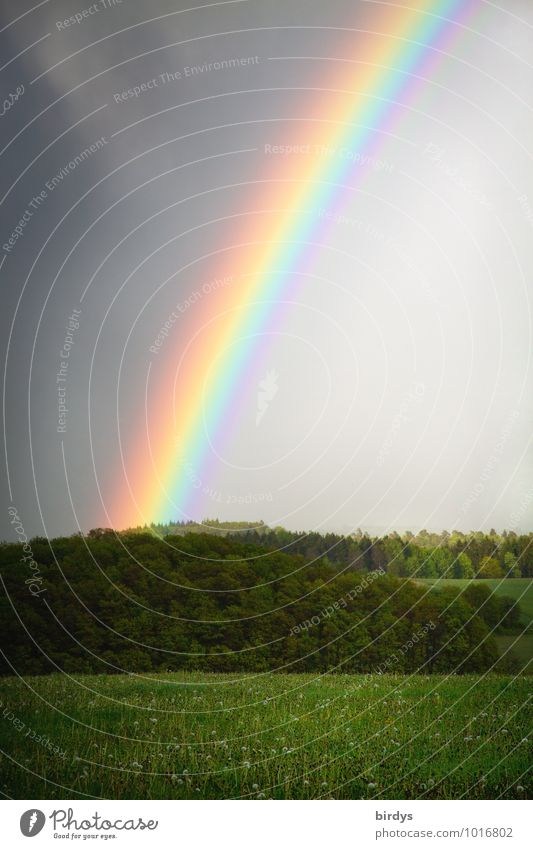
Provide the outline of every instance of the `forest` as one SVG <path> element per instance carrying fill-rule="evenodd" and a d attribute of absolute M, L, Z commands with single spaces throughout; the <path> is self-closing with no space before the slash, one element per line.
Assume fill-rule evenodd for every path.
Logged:
<path fill-rule="evenodd" d="M 447 563 L 453 577 L 457 560 L 462 557 L 463 571 L 509 571 L 530 574 L 529 548 L 520 537 L 506 537 L 503 554 L 488 535 L 460 545 L 451 534 L 441 546 L 425 536 L 407 541 L 393 535 L 379 541 L 356 535 L 349 537 L 309 534 L 305 538 L 265 527 L 259 532 L 243 528 L 207 533 L 185 532 L 158 537 L 152 529 L 118 533 L 103 529 L 56 539 L 34 538 L 26 545 L 3 543 L 0 547 L 0 569 L 4 586 L 0 604 L 1 674 L 40 674 L 60 671 L 82 673 L 195 670 L 201 672 L 263 671 L 322 672 L 476 672 L 492 668 L 499 656 L 493 633 L 516 630 L 521 608 L 510 598 L 493 594 L 476 579 L 460 590 L 446 587 L 436 592 L 410 578 L 429 561 L 438 575 Z"/>

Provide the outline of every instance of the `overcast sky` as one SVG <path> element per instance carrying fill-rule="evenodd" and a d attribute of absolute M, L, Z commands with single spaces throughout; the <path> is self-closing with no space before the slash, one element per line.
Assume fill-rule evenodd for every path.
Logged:
<path fill-rule="evenodd" d="M 153 406 L 157 386 L 172 372 L 204 320 L 221 315 L 231 301 L 233 281 L 211 298 L 211 281 L 239 269 L 242 233 L 270 235 L 285 197 L 281 187 L 268 194 L 259 182 L 286 175 L 289 155 L 298 174 L 307 153 L 266 155 L 264 145 L 305 144 L 316 139 L 324 92 L 333 79 L 364 91 L 365 73 L 347 62 L 363 54 L 367 42 L 394 32 L 395 4 L 352 0 L 245 0 L 190 9 L 191 2 L 125 0 L 95 4 L 50 0 L 34 8 L 25 0 L 3 0 L 1 15 L 1 221 L 2 349 L 6 363 L 4 393 L 8 485 L 2 490 L 1 537 L 12 539 L 7 507 L 14 503 L 28 534 L 55 535 L 112 523 L 118 501 L 133 505 L 124 474 L 135 471 L 147 404 L 157 440 L 162 421 L 173 414 L 173 384 L 164 405 Z M 370 141 L 376 162 L 352 170 L 353 187 L 337 206 L 314 210 L 323 242 L 305 265 L 306 278 L 287 275 L 288 300 L 251 353 L 246 381 L 238 386 L 223 428 L 206 426 L 201 464 L 189 471 L 191 485 L 183 500 L 160 509 L 176 518 L 259 519 L 297 529 L 514 529 L 533 530 L 531 319 L 533 240 L 532 99 L 533 6 L 525 0 L 496 4 L 468 1 L 467 16 L 405 108 L 397 110 L 389 133 Z M 149 349 L 177 304 L 184 308 L 157 354 Z M 197 402 L 209 404 L 211 375 L 221 351 L 215 351 Z M 134 484 L 136 501 L 146 507 L 145 490 L 154 490 L 154 477 Z M 203 326 L 198 344 L 211 351 L 210 330 Z M 162 518 L 133 510 L 135 524 Z M 245 58 L 238 68 L 211 64 Z"/>

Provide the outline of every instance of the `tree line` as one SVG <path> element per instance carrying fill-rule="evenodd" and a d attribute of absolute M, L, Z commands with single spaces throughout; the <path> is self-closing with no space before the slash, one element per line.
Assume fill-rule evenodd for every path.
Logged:
<path fill-rule="evenodd" d="M 301 554 L 308 560 L 322 557 L 335 564 L 349 564 L 357 571 L 368 571 L 375 568 L 382 568 L 389 574 L 402 577 L 438 578 L 496 578 L 533 577 L 533 534 L 518 534 L 513 531 L 504 531 L 499 535 L 493 528 L 489 533 L 477 532 L 464 533 L 459 531 L 431 533 L 423 529 L 415 535 L 409 531 L 401 535 L 395 532 L 379 537 L 368 535 L 360 530 L 348 535 L 329 533 L 290 531 L 282 527 L 271 528 L 263 523 L 221 522 L 215 519 L 207 519 L 201 523 L 189 522 L 153 525 L 135 530 L 142 533 L 151 532 L 159 536 L 198 533 L 218 535 L 235 535 L 242 541 L 260 545 L 270 550 L 282 549 L 288 553 Z"/>

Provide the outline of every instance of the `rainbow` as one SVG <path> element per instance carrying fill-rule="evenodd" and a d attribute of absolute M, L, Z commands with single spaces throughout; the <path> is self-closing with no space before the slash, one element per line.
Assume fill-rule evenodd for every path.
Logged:
<path fill-rule="evenodd" d="M 481 0 L 410 0 L 409 6 L 376 3 L 376 34 L 349 32 L 350 41 L 340 45 L 339 55 L 355 58 L 332 63 L 335 70 L 329 83 L 304 106 L 314 128 L 312 138 L 306 137 L 311 149 L 348 150 L 357 155 L 357 160 L 335 155 L 290 157 L 276 172 L 257 184 L 256 207 L 273 213 L 243 215 L 244 230 L 239 223 L 238 275 L 233 272 L 234 282 L 208 298 L 197 311 L 197 329 L 192 331 L 186 358 L 165 354 L 164 368 L 158 363 L 157 385 L 146 408 L 157 412 L 157 417 L 146 414 L 131 450 L 132 461 L 122 456 L 126 485 L 121 484 L 107 516 L 116 528 L 180 519 L 201 518 L 195 481 L 212 479 L 212 454 L 205 432 L 216 433 L 222 443 L 233 425 L 229 414 L 239 397 L 247 391 L 252 362 L 261 354 L 265 332 L 278 325 L 303 271 L 311 269 L 317 245 L 327 243 L 328 229 L 366 173 L 361 163 L 372 161 L 419 92 Z M 207 323 L 209 327 L 209 344 L 199 344 L 194 334 Z M 207 378 L 213 388 L 207 404 L 203 404 L 203 388 Z M 169 405 L 169 397 L 173 403 L 172 414 L 160 415 Z"/>

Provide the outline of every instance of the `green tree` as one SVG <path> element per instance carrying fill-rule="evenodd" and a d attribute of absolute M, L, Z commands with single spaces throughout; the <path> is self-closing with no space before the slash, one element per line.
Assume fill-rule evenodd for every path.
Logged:
<path fill-rule="evenodd" d="M 521 573 L 519 565 L 516 556 L 511 552 L 506 552 L 504 556 L 504 571 L 507 577 L 520 577 Z"/>
<path fill-rule="evenodd" d="M 462 552 L 455 558 L 455 560 L 453 564 L 451 577 L 465 579 L 474 577 L 474 571 L 471 559 L 466 553 Z"/>
<path fill-rule="evenodd" d="M 499 578 L 504 576 L 504 572 L 499 562 L 494 558 L 487 556 L 482 557 L 477 577 L 480 578 Z"/>

